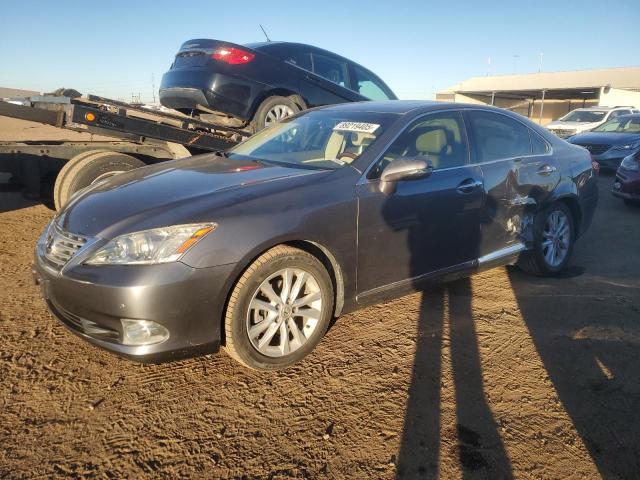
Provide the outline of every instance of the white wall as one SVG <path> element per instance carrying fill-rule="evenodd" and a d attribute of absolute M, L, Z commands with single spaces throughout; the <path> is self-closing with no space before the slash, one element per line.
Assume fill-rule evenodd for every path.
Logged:
<path fill-rule="evenodd" d="M 632 106 L 640 109 L 640 92 L 611 88 L 605 94 L 605 88 L 601 88 L 599 106 L 605 106 L 609 107 L 620 106 Z"/>

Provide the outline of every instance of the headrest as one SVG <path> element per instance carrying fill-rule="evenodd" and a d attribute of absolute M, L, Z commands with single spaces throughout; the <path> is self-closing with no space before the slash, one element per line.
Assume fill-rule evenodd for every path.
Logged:
<path fill-rule="evenodd" d="M 427 153 L 439 154 L 447 144 L 445 131 L 442 129 L 434 129 L 420 135 L 416 140 L 416 149 L 418 152 Z"/>
<path fill-rule="evenodd" d="M 353 132 L 351 135 L 351 141 L 352 145 L 357 146 L 367 146 L 376 138 L 372 135 L 367 133 L 361 132 Z"/>

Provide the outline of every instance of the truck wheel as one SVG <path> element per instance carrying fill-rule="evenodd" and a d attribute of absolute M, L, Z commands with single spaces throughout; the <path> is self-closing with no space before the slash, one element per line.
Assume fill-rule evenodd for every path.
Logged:
<path fill-rule="evenodd" d="M 104 150 L 92 150 L 77 155 L 66 163 L 57 176 L 54 188 L 54 201 L 56 209 L 60 210 L 77 191 L 105 178 L 127 171 L 144 166 L 143 162 L 132 156 L 122 153 Z"/>
<path fill-rule="evenodd" d="M 333 286 L 327 271 L 316 257 L 300 249 L 281 245 L 268 250 L 251 264 L 236 283 L 229 299 L 224 319 L 225 349 L 229 355 L 247 367 L 258 370 L 275 370 L 284 368 L 301 360 L 314 349 L 325 333 L 333 314 Z"/>
<path fill-rule="evenodd" d="M 557 202 L 544 209 L 535 216 L 533 228 L 533 249 L 522 254 L 518 262 L 518 266 L 528 273 L 539 276 L 553 276 L 559 274 L 569 262 L 573 249 L 575 238 L 574 224 L 572 215 L 568 207 L 563 203 Z"/>
<path fill-rule="evenodd" d="M 293 101 L 289 98 L 280 96 L 271 96 L 263 101 L 258 108 L 251 122 L 251 126 L 253 134 L 272 124 L 301 111 L 300 107 Z"/>

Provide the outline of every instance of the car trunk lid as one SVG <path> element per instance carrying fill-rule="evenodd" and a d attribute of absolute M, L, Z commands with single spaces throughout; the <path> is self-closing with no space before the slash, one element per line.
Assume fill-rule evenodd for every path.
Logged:
<path fill-rule="evenodd" d="M 202 67 L 206 67 L 215 61 L 212 56 L 221 49 L 237 49 L 254 54 L 256 52 L 247 47 L 241 46 L 233 43 L 210 39 L 195 39 L 184 42 L 176 55 L 171 69 L 186 69 Z"/>

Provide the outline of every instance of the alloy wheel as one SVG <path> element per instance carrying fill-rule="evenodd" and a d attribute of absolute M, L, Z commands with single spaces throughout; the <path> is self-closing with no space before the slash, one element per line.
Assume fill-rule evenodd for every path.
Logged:
<path fill-rule="evenodd" d="M 271 108 L 267 113 L 265 119 L 265 126 L 268 126 L 294 114 L 293 109 L 286 105 L 279 104 Z"/>
<path fill-rule="evenodd" d="M 271 357 L 283 357 L 295 351 L 305 344 L 316 329 L 321 317 L 323 304 L 319 283 L 310 272 L 297 268 L 286 268 L 275 273 L 262 282 L 251 298 L 246 321 L 246 331 L 252 346 L 262 354 Z"/>
<path fill-rule="evenodd" d="M 570 225 L 569 220 L 564 212 L 555 209 L 547 218 L 544 225 L 543 230 L 542 252 L 546 263 L 552 267 L 557 267 L 563 262 L 568 254 L 570 245 L 571 237 Z"/>

